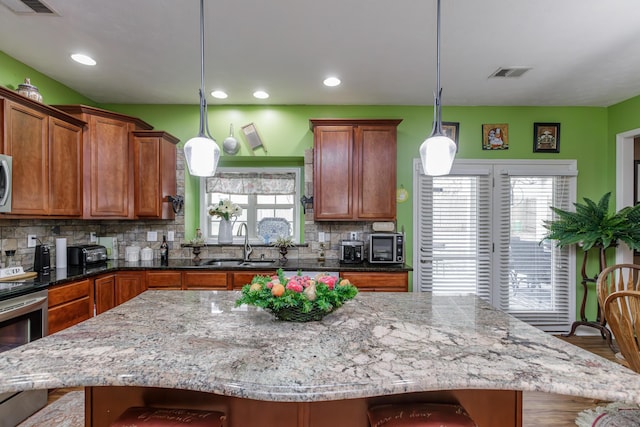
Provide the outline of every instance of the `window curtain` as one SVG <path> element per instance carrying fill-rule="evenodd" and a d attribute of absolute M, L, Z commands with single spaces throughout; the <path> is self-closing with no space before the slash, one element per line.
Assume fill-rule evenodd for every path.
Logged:
<path fill-rule="evenodd" d="M 261 173 L 257 172 L 241 173 L 221 172 L 213 176 L 206 179 L 206 193 L 213 193 L 244 194 L 260 194 L 267 195 L 290 194 L 295 193 L 295 186 L 296 180 L 295 173 Z"/>

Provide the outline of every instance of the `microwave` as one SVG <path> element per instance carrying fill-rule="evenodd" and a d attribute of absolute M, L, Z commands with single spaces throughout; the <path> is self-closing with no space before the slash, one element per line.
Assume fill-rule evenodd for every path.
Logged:
<path fill-rule="evenodd" d="M 403 264 L 405 260 L 405 256 L 404 233 L 375 233 L 369 235 L 369 263 Z"/>
<path fill-rule="evenodd" d="M 12 206 L 12 157 L 7 155 L 0 154 L 0 212 L 11 212 Z"/>

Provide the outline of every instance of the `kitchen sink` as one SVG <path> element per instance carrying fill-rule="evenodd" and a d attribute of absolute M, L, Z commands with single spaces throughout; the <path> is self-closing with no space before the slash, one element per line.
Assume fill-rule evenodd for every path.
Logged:
<path fill-rule="evenodd" d="M 266 267 L 271 266 L 275 264 L 275 260 L 256 260 L 244 261 L 240 259 L 212 259 L 207 261 L 202 265 L 206 265 L 222 267 L 238 267 L 236 266 L 245 267 Z"/>
<path fill-rule="evenodd" d="M 205 262 L 204 265 L 217 266 L 238 266 L 244 262 L 240 259 L 212 259 Z"/>

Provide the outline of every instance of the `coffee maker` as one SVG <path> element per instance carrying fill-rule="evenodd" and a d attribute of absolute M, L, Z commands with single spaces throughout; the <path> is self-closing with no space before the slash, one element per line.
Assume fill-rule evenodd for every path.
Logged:
<path fill-rule="evenodd" d="M 35 249 L 34 266 L 34 272 L 35 272 L 43 276 L 48 276 L 50 273 L 50 253 L 49 246 L 44 244 L 38 244 Z"/>

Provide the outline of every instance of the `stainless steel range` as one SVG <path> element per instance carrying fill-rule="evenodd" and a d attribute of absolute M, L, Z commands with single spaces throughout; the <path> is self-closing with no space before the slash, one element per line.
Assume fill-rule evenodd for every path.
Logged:
<path fill-rule="evenodd" d="M 45 285 L 35 282 L 26 282 L 4 283 L 0 282 L 0 353 L 10 350 L 43 337 L 47 335 L 47 320 L 48 292 Z M 21 392 L 0 394 L 0 427 L 13 427 L 47 404 L 47 389 Z"/>

